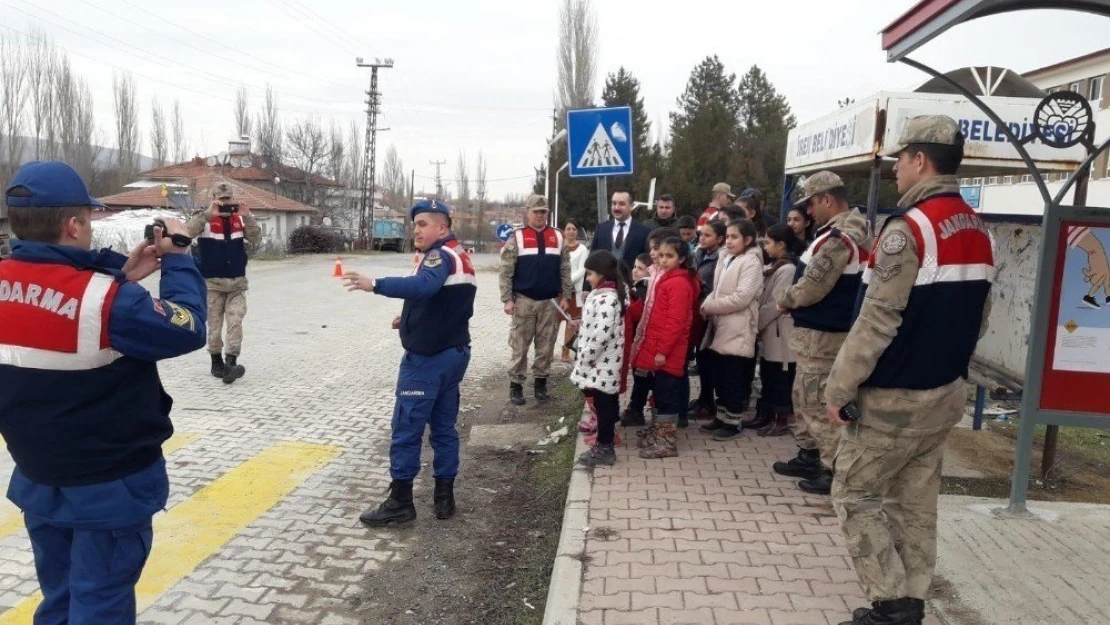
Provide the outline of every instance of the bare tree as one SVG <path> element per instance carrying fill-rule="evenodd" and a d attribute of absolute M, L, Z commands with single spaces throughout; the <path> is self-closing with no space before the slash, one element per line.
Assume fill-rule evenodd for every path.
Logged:
<path fill-rule="evenodd" d="M 34 159 L 53 158 L 57 155 L 55 117 L 54 110 L 56 103 L 55 83 L 58 61 L 57 51 L 52 41 L 44 31 L 36 28 L 32 30 L 27 49 L 27 86 L 30 90 L 31 108 L 31 118 L 35 140 L 34 147 Z"/>
<path fill-rule="evenodd" d="M 171 121 L 173 145 L 173 158 L 176 163 L 180 163 L 187 160 L 189 150 L 185 136 L 183 116 L 181 109 L 180 100 L 175 99 L 172 111 L 172 121 Z"/>
<path fill-rule="evenodd" d="M 349 188 L 354 189 L 361 189 L 362 183 L 362 179 L 365 174 L 363 170 L 363 146 L 362 139 L 363 131 L 357 122 L 352 121 L 350 125 L 348 136 L 348 153 L 345 179 L 344 181 Z"/>
<path fill-rule="evenodd" d="M 142 142 L 138 126 L 138 111 L 136 86 L 132 75 L 128 72 L 122 75 L 116 74 L 113 78 L 113 87 L 116 122 L 117 156 L 117 163 L 120 187 L 133 178 L 138 169 L 139 146 Z"/>
<path fill-rule="evenodd" d="M 288 144 L 289 155 L 293 164 L 305 172 L 305 178 L 304 183 L 306 187 L 305 202 L 311 205 L 315 205 L 315 196 L 312 187 L 314 177 L 318 174 L 328 157 L 329 151 L 328 139 L 322 126 L 317 119 L 306 118 L 292 124 L 286 132 L 285 140 Z"/>
<path fill-rule="evenodd" d="M 27 95 L 24 85 L 27 78 L 27 51 L 17 40 L 0 36 L 0 134 L 5 141 L 6 153 L 0 166 L 0 187 L 6 188 L 11 176 L 22 161 L 24 143 L 22 135 Z"/>
<path fill-rule="evenodd" d="M 590 107 L 593 101 L 598 50 L 598 29 L 595 15 L 590 0 L 564 0 L 559 16 L 560 24 L 558 62 L 558 80 L 556 100 L 560 114 L 557 118 L 564 119 L 566 109 Z"/>
<path fill-rule="evenodd" d="M 382 185 L 387 191 L 389 198 L 389 206 L 395 210 L 402 210 L 405 202 L 405 178 L 404 167 L 395 145 L 391 144 L 386 153 L 382 168 Z"/>
<path fill-rule="evenodd" d="M 328 159 L 326 171 L 326 175 L 334 181 L 341 182 L 346 161 L 346 147 L 345 142 L 341 128 L 333 121 L 332 121 L 329 127 L 328 149 Z"/>
<path fill-rule="evenodd" d="M 156 96 L 152 101 L 151 118 L 151 127 L 150 131 L 152 154 L 154 161 L 154 167 L 160 168 L 165 166 L 168 152 L 167 137 L 165 119 L 162 108 Z"/>
<path fill-rule="evenodd" d="M 476 196 L 478 203 L 478 227 L 477 238 L 480 246 L 484 241 L 484 237 L 487 227 L 485 216 L 485 203 L 487 196 L 487 167 L 483 152 L 479 151 L 477 158 L 476 173 Z"/>
<path fill-rule="evenodd" d="M 465 151 L 460 151 L 456 166 L 456 195 L 458 202 L 458 209 L 464 211 L 469 211 L 470 191 L 470 183 Z"/>
<path fill-rule="evenodd" d="M 237 137 L 244 137 L 250 136 L 251 130 L 251 119 L 248 107 L 248 93 L 244 84 L 237 90 L 234 109 Z"/>
<path fill-rule="evenodd" d="M 282 162 L 284 133 L 282 127 L 277 99 L 270 85 L 268 85 L 262 108 L 254 120 L 255 140 L 259 153 L 272 165 L 277 165 Z"/>

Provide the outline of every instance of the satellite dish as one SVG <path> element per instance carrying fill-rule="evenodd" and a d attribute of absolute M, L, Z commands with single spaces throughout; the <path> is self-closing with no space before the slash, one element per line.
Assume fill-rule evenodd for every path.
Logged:
<path fill-rule="evenodd" d="M 229 164 L 230 160 L 230 155 L 226 152 L 221 152 L 218 157 L 220 163 L 224 165 Z"/>
<path fill-rule="evenodd" d="M 206 162 L 207 166 L 212 167 L 216 166 L 217 165 L 217 161 L 215 156 L 211 156 L 207 158 Z"/>
<path fill-rule="evenodd" d="M 329 217 L 324 217 L 322 221 L 324 226 L 328 227 L 332 226 L 332 219 Z"/>

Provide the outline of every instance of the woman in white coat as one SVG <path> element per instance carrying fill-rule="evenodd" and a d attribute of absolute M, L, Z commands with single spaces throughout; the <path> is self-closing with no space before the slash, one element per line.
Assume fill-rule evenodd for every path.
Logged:
<path fill-rule="evenodd" d="M 584 303 L 583 295 L 586 271 L 585 263 L 590 251 L 587 246 L 579 242 L 577 238 L 579 230 L 574 220 L 568 220 L 564 228 L 564 245 L 568 252 L 571 269 L 571 280 L 574 287 L 574 295 L 570 301 L 567 313 L 575 321 L 580 320 Z M 561 358 L 562 362 L 571 362 L 570 353 L 570 348 L 576 336 L 576 330 L 573 325 L 568 323 L 565 330 Z"/>
<path fill-rule="evenodd" d="M 715 271 L 713 291 L 701 305 L 701 314 L 709 321 L 702 348 L 712 352 L 714 388 L 717 394 L 717 418 L 702 427 L 703 432 L 713 432 L 715 440 L 730 440 L 740 436 L 742 420 L 750 399 L 755 368 L 755 349 L 758 332 L 758 308 L 764 285 L 763 276 L 762 251 L 756 243 L 757 234 L 755 226 L 750 220 L 741 219 L 730 222 L 727 228 L 725 247 L 728 254 L 718 261 Z"/>

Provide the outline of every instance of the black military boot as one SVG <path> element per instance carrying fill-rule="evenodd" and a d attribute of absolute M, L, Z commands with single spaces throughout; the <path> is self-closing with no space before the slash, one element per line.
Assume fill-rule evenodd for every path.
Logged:
<path fill-rule="evenodd" d="M 245 368 L 241 365 L 237 364 L 237 355 L 228 355 L 226 358 L 226 365 L 224 374 L 222 377 L 222 381 L 226 384 L 230 384 L 245 375 Z"/>
<path fill-rule="evenodd" d="M 824 470 L 818 477 L 811 479 L 806 479 L 799 482 L 798 487 L 803 491 L 811 494 L 822 495 L 830 495 L 833 478 L 833 471 Z"/>
<path fill-rule="evenodd" d="M 904 599 L 874 602 L 871 609 L 857 609 L 853 614 L 853 620 L 844 622 L 839 625 L 921 625 L 924 617 L 924 602 L 919 599 L 902 598 Z"/>
<path fill-rule="evenodd" d="M 512 383 L 510 385 L 510 402 L 514 405 L 519 406 L 523 406 L 525 403 L 523 392 L 523 388 L 522 384 Z"/>
<path fill-rule="evenodd" d="M 772 469 L 777 473 L 784 476 L 808 479 L 814 479 L 820 476 L 822 469 L 820 461 L 820 454 L 819 450 L 813 450 L 799 449 L 797 456 L 787 462 L 775 462 Z"/>
<path fill-rule="evenodd" d="M 456 509 L 453 491 L 454 479 L 436 479 L 434 490 L 434 508 L 436 518 L 442 520 L 449 519 L 454 516 Z"/>
<path fill-rule="evenodd" d="M 403 525 L 413 522 L 416 518 L 416 511 L 412 497 L 413 482 L 409 480 L 393 480 L 389 486 L 390 497 L 375 510 L 367 510 L 360 515 L 360 521 L 371 527 L 380 527 L 390 525 Z"/>
<path fill-rule="evenodd" d="M 550 399 L 547 388 L 547 382 L 546 378 L 536 378 L 534 381 L 534 392 L 536 400 L 542 402 Z"/>
<path fill-rule="evenodd" d="M 223 358 L 221 354 L 210 354 L 212 362 L 211 369 L 212 376 L 219 378 L 223 378 L 226 372 L 226 367 Z"/>

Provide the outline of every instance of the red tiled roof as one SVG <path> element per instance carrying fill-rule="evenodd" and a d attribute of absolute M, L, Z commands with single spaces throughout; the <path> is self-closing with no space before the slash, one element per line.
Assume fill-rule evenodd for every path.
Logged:
<path fill-rule="evenodd" d="M 187 184 L 200 209 L 206 206 L 208 198 L 213 197 L 213 190 L 218 183 L 225 182 L 231 185 L 234 190 L 234 199 L 239 204 L 248 207 L 251 211 L 316 212 L 316 209 L 280 195 L 276 196 L 272 193 L 226 176 L 210 174 L 188 179 Z M 161 207 L 167 205 L 167 199 L 161 196 L 161 187 L 156 186 L 151 188 L 138 189 L 100 198 L 101 202 L 111 209 L 124 210 L 128 209 Z"/>
<path fill-rule="evenodd" d="M 219 174 L 235 180 L 248 181 L 271 181 L 277 175 L 284 182 L 302 184 L 306 182 L 307 173 L 298 168 L 281 164 L 269 165 L 262 156 L 251 154 L 251 167 L 208 166 L 205 157 L 196 157 L 189 161 L 146 171 L 139 174 L 142 178 L 193 178 L 208 174 Z M 312 179 L 312 186 L 325 186 L 340 187 L 340 183 L 320 175 L 314 175 Z"/>

